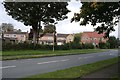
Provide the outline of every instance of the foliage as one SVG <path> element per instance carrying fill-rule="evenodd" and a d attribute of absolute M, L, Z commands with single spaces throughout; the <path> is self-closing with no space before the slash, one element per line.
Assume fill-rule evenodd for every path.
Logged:
<path fill-rule="evenodd" d="M 120 3 L 118 2 L 82 2 L 82 6 L 80 10 L 80 13 L 75 13 L 73 19 L 72 17 L 71 22 L 75 21 L 79 22 L 77 21 L 80 21 L 80 25 L 86 25 L 90 23 L 94 26 L 98 24 L 96 23 L 100 23 L 102 25 L 98 26 L 97 25 L 96 31 L 98 31 L 100 33 L 106 32 L 106 37 L 109 37 L 109 33 L 112 31 L 116 31 L 114 29 L 115 24 L 116 26 L 119 20 L 120 10 Z"/>
<path fill-rule="evenodd" d="M 82 45 L 80 43 L 72 42 L 71 43 L 67 43 L 69 44 L 69 48 L 72 49 L 82 49 Z"/>
<path fill-rule="evenodd" d="M 106 45 L 106 46 L 109 50 L 110 48 L 110 44 L 107 40 Z"/>
<path fill-rule="evenodd" d="M 45 22 L 54 23 L 56 21 L 63 20 L 67 18 L 66 14 L 69 12 L 70 12 L 67 8 L 68 3 L 66 2 L 59 2 L 61 3 L 57 2 L 30 2 L 32 3 L 26 2 L 19 2 L 15 1 L 17 2 L 5 2 L 3 3 L 5 8 L 6 8 L 6 11 L 8 15 L 12 16 L 12 18 L 14 18 L 16 20 L 24 23 L 24 25 L 29 26 L 27 25 L 32 26 L 34 35 L 33 36 L 33 40 L 35 45 L 36 43 L 37 38 L 36 40 L 37 36 L 38 37 L 40 32 L 42 32 L 42 29 L 41 22 L 47 23 Z"/>
<path fill-rule="evenodd" d="M 82 48 L 85 49 L 94 49 L 94 45 L 91 43 L 85 43 L 87 44 L 82 44 Z"/>
<path fill-rule="evenodd" d="M 5 23 L 3 23 L 0 25 L 2 32 L 9 32 L 14 31 L 14 26 L 12 24 L 8 23 L 9 24 Z"/>
<path fill-rule="evenodd" d="M 24 43 L 17 43 L 19 44 L 13 43 L 15 44 L 11 43 L 4 43 L 3 41 L 2 45 L 2 49 L 3 51 L 16 50 L 14 51 L 21 50 L 33 50 L 34 48 L 34 44 Z M 55 45 L 55 50 L 64 50 L 77 49 L 92 49 L 95 47 L 93 45 L 89 43 L 87 44 L 81 45 L 83 44 L 77 44 L 73 42 L 69 43 L 67 43 L 63 45 Z M 52 50 L 53 49 L 53 45 L 48 45 L 36 44 L 36 50 Z M 26 47 L 23 47 L 24 46 Z"/>
<path fill-rule="evenodd" d="M 105 42 L 100 42 L 99 44 L 99 48 L 102 49 L 109 49 L 110 47 L 110 43 L 109 42 L 103 43 Z"/>
<path fill-rule="evenodd" d="M 34 48 L 34 44 L 24 43 L 20 43 L 16 44 L 15 42 L 15 44 L 9 43 L 2 43 L 2 49 L 3 51 L 16 50 L 14 51 L 21 50 L 33 50 Z M 52 48 L 52 46 L 44 45 L 38 45 L 37 43 L 36 48 L 37 49 L 44 50 L 48 50 Z M 26 47 L 23 47 L 24 46 Z"/>
<path fill-rule="evenodd" d="M 57 45 L 57 42 L 56 39 L 57 41 L 56 37 L 57 39 L 56 32 L 57 34 L 56 29 L 55 23 L 54 25 L 52 24 L 46 24 L 44 27 L 44 33 L 43 31 L 44 34 L 49 33 L 53 33 L 54 43 L 54 45 Z"/>
<path fill-rule="evenodd" d="M 118 48 L 120 40 L 114 36 L 110 36 L 108 41 L 110 44 L 110 48 Z"/>
<path fill-rule="evenodd" d="M 82 33 L 77 33 L 76 35 L 75 33 L 74 40 L 73 42 L 77 44 L 78 43 L 80 43 L 81 39 L 81 37 Z"/>
<path fill-rule="evenodd" d="M 51 33 L 56 32 L 56 28 L 55 25 L 49 24 L 45 26 L 44 27 L 44 33 Z"/>

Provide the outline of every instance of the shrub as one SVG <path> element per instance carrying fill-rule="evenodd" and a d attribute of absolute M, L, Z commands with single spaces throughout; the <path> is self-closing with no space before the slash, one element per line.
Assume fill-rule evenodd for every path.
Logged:
<path fill-rule="evenodd" d="M 106 42 L 107 43 L 100 42 L 99 44 L 99 48 L 104 49 L 109 49 L 110 47 L 110 43 Z"/>
<path fill-rule="evenodd" d="M 82 44 L 82 49 L 94 49 L 94 45 L 91 43 L 84 43 L 86 44 Z"/>
<path fill-rule="evenodd" d="M 2 43 L 2 49 L 3 51 L 16 50 L 33 50 L 31 49 L 40 50 L 52 50 L 53 49 L 53 45 L 45 45 L 37 44 L 34 48 L 34 44 L 32 42 L 31 44 L 27 43 L 19 43 L 17 44 L 13 43 L 15 44 L 9 43 Z M 69 43 L 67 43 L 63 45 L 55 45 L 54 48 L 56 50 L 64 50 L 77 49 L 92 49 L 95 47 L 93 45 L 89 43 L 87 44 L 81 44 L 73 42 Z"/>

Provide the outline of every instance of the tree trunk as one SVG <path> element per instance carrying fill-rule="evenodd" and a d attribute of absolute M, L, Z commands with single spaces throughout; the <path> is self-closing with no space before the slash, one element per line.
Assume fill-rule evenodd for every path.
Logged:
<path fill-rule="evenodd" d="M 34 29 L 33 33 L 33 37 L 34 49 L 36 49 L 36 43 L 37 37 L 37 33 Z"/>
<path fill-rule="evenodd" d="M 41 21 L 39 21 L 38 24 L 37 36 L 37 43 L 36 41 L 37 45 L 39 43 L 40 31 L 42 27 L 41 25 Z"/>
<path fill-rule="evenodd" d="M 57 35 L 55 31 L 54 33 L 54 44 L 56 47 L 57 43 Z"/>

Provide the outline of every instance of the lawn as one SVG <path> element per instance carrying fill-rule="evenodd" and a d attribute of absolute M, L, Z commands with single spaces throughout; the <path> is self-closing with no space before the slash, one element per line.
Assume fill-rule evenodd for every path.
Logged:
<path fill-rule="evenodd" d="M 44 73 L 46 74 L 40 74 L 32 76 L 27 77 L 22 79 L 23 80 L 36 80 L 36 78 L 65 78 L 65 79 L 69 78 L 67 79 L 72 78 L 79 78 L 84 76 L 92 72 L 95 72 L 96 71 L 104 68 L 114 64 L 118 62 L 118 58 L 111 58 L 113 59 L 105 60 L 93 63 L 80 66 L 68 68 L 68 69 L 53 71 L 55 72 Z"/>
<path fill-rule="evenodd" d="M 49 56 L 57 56 L 68 55 L 77 54 L 81 54 L 94 53 L 108 51 L 105 49 L 78 49 L 74 50 L 57 50 L 53 52 L 52 50 L 40 51 L 42 50 L 27 50 L 21 51 L 23 50 L 17 51 L 3 51 L 1 55 L 2 55 L 2 59 L 4 60 L 17 59 L 32 58 L 44 57 Z"/>

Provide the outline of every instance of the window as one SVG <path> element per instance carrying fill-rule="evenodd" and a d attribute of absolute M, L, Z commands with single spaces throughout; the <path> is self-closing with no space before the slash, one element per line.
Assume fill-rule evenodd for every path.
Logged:
<path fill-rule="evenodd" d="M 53 40 L 53 37 L 48 37 L 48 40 Z"/>
<path fill-rule="evenodd" d="M 24 37 L 24 35 L 21 35 L 21 37 Z"/>
<path fill-rule="evenodd" d="M 5 35 L 8 36 L 10 35 Z"/>

